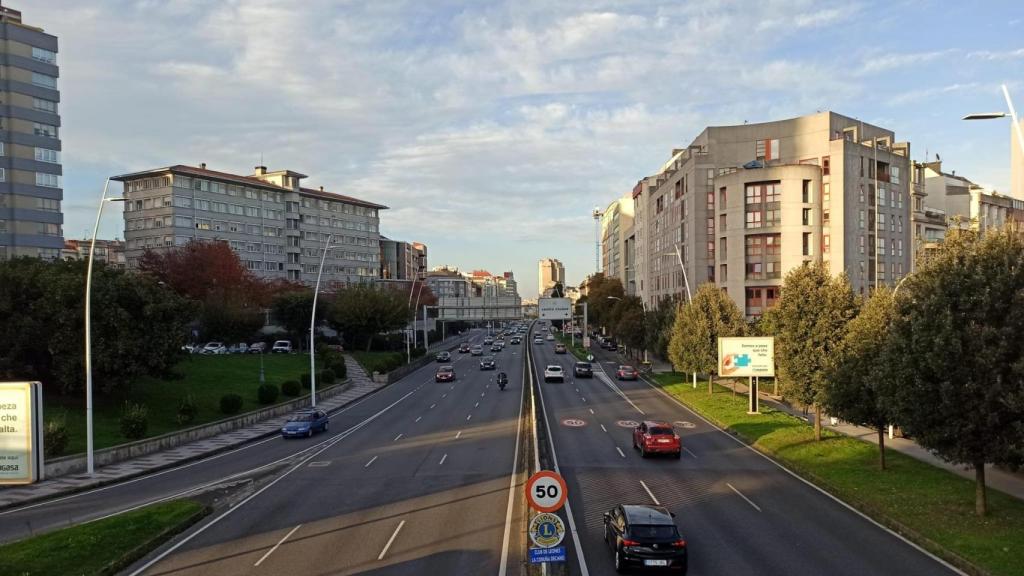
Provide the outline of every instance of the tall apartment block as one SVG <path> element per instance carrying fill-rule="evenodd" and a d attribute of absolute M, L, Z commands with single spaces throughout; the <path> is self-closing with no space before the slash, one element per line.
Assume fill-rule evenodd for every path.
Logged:
<path fill-rule="evenodd" d="M 23 24 L 20 11 L 0 6 L 0 112 L 0 260 L 21 256 L 58 259 L 63 248 L 61 203 L 63 194 L 62 179 L 58 78 L 57 54 L 58 46 L 57 38 L 39 28 Z"/>
<path fill-rule="evenodd" d="M 637 292 L 652 308 L 667 296 L 684 293 L 687 280 L 692 292 L 703 282 L 713 282 L 730 295 L 747 316 L 758 316 L 776 301 L 786 271 L 811 261 L 822 261 L 833 274 L 847 274 L 855 292 L 865 294 L 877 285 L 894 283 L 911 271 L 911 181 L 909 144 L 895 142 L 894 132 L 829 111 L 791 119 L 764 123 L 706 128 L 687 148 L 676 150 L 659 172 L 640 181 L 634 189 Z M 676 251 L 679 247 L 685 278 Z"/>
<path fill-rule="evenodd" d="M 412 243 L 380 237 L 381 258 L 380 278 L 386 280 L 413 280 L 426 278 L 427 269 L 427 249 L 425 245 L 417 242 Z"/>
<path fill-rule="evenodd" d="M 627 251 L 628 238 L 633 234 L 634 206 L 631 196 L 628 194 L 615 200 L 603 211 L 600 222 L 601 238 L 601 257 L 602 267 L 605 277 L 619 279 L 625 290 L 629 293 L 631 274 L 630 263 Z"/>
<path fill-rule="evenodd" d="M 553 287 L 556 283 L 560 283 L 564 288 L 565 282 L 565 272 L 563 264 L 558 259 L 541 259 L 538 265 L 538 294 L 543 297 L 545 291 Z"/>
<path fill-rule="evenodd" d="M 207 169 L 205 163 L 197 167 L 178 165 L 111 177 L 124 184 L 126 257 L 129 268 L 135 268 L 146 249 L 160 250 L 194 241 L 227 241 L 249 270 L 262 277 L 283 279 L 310 284 L 315 283 L 323 249 L 330 244 L 323 270 L 324 282 L 346 284 L 374 281 L 380 276 L 379 212 L 387 206 L 319 189 L 304 188 L 299 183 L 308 176 L 290 170 L 270 171 L 260 165 L 252 175 L 239 175 Z"/>

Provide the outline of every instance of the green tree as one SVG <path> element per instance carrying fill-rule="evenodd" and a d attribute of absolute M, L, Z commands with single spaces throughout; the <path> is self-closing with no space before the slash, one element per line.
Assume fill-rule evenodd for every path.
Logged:
<path fill-rule="evenodd" d="M 619 279 L 606 277 L 603 273 L 596 273 L 587 279 L 586 283 L 589 321 L 592 325 L 605 328 L 610 330 L 614 328 L 614 315 L 613 311 L 618 301 L 625 297 L 625 292 Z"/>
<path fill-rule="evenodd" d="M 845 276 L 832 277 L 820 262 L 792 269 L 786 276 L 778 303 L 768 316 L 768 322 L 775 331 L 775 353 L 782 395 L 796 400 L 806 406 L 813 406 L 815 413 L 815 436 L 818 441 L 821 437 L 820 409 L 824 396 L 830 360 L 842 342 L 847 324 L 856 312 L 855 297 Z"/>
<path fill-rule="evenodd" d="M 639 297 L 630 296 L 616 302 L 614 312 L 615 320 L 614 331 L 617 338 L 628 348 L 639 350 L 644 348 L 646 340 L 645 319 L 645 312 Z"/>
<path fill-rule="evenodd" d="M 672 337 L 669 346 L 669 357 L 676 371 L 709 374 L 709 393 L 713 392 L 711 375 L 717 370 L 718 349 L 717 338 L 743 335 L 746 325 L 744 317 L 732 299 L 712 283 L 705 283 L 699 287 L 691 302 L 678 306 Z"/>
<path fill-rule="evenodd" d="M 280 293 L 274 296 L 271 303 L 271 313 L 278 324 L 284 327 L 293 340 L 297 342 L 307 340 L 303 337 L 307 333 L 313 308 L 313 293 L 311 289 L 303 288 Z M 318 300 L 318 320 L 323 321 L 323 300 Z"/>
<path fill-rule="evenodd" d="M 398 329 L 404 327 L 411 318 L 410 309 L 405 295 L 393 289 L 379 287 L 369 284 L 359 284 L 339 289 L 328 308 L 326 314 L 328 323 L 335 329 L 343 333 L 346 342 L 354 348 L 358 345 L 369 351 L 373 341 L 373 335 Z"/>
<path fill-rule="evenodd" d="M 897 423 L 920 444 L 950 462 L 973 466 L 976 478 L 976 513 L 986 514 L 985 463 L 1016 467 L 1024 463 L 1024 437 L 1020 425 L 1024 420 L 1024 406 L 1012 399 L 1024 397 L 1024 284 L 1024 240 L 1018 231 L 989 231 L 980 239 L 974 231 L 951 228 L 941 246 L 904 284 L 896 299 L 896 312 L 890 339 L 890 362 Z"/>
<path fill-rule="evenodd" d="M 672 337 L 676 312 L 680 300 L 677 295 L 663 297 L 653 309 L 648 311 L 645 317 L 646 341 L 651 352 L 658 357 L 664 359 L 669 359 L 668 348 Z"/>
<path fill-rule="evenodd" d="M 887 423 L 892 422 L 893 412 L 892 400 L 888 395 L 890 377 L 885 363 L 889 342 L 889 333 L 893 319 L 893 299 L 891 290 L 883 286 L 875 291 L 869 299 L 865 300 L 857 316 L 849 322 L 844 336 L 836 352 L 826 379 L 823 405 L 828 412 L 847 421 L 876 429 L 879 449 L 879 467 L 884 470 L 886 466 L 885 457 L 884 430 Z"/>

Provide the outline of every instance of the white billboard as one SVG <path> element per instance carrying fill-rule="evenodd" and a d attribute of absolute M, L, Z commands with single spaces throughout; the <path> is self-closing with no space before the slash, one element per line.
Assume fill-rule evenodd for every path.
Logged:
<path fill-rule="evenodd" d="M 43 460 L 42 453 L 42 403 L 41 384 L 37 382 L 0 382 L 0 484 L 25 484 L 33 482 L 41 478 Z"/>
<path fill-rule="evenodd" d="M 572 304 L 570 299 L 566 298 L 539 298 L 538 302 L 539 314 L 539 318 L 545 320 L 566 320 L 571 319 Z"/>
<path fill-rule="evenodd" d="M 718 337 L 718 375 L 725 377 L 775 377 L 774 356 L 774 337 Z"/>

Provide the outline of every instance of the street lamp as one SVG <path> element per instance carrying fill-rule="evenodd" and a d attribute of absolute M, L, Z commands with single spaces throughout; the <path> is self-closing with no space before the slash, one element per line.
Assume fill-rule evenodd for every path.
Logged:
<path fill-rule="evenodd" d="M 682 272 L 688 302 L 692 301 L 692 296 L 689 285 L 685 267 L 683 261 L 680 243 L 674 243 L 674 252 L 676 256 Z M 692 372 L 692 385 L 695 390 L 697 386 L 697 376 L 696 372 Z M 661 255 L 663 256 L 671 254 L 673 252 L 666 252 Z"/>
<path fill-rule="evenodd" d="M 316 382 L 315 359 L 315 347 L 314 343 L 315 333 L 315 323 L 317 300 L 326 253 L 333 248 L 330 244 L 333 238 L 333 233 L 328 235 L 321 259 L 318 271 L 317 280 L 314 291 L 314 295 L 310 325 L 310 372 L 311 394 L 311 407 L 315 407 L 316 403 Z"/>
<path fill-rule="evenodd" d="M 1009 116 L 1012 120 L 1019 147 L 1024 154 L 1024 131 L 1018 119 L 1006 85 L 1004 83 L 1001 87 L 1009 112 L 1000 112 L 978 113 L 969 114 L 963 117 L 963 120 L 983 120 L 1001 118 Z"/>
<path fill-rule="evenodd" d="M 109 177 L 104 185 L 98 209 L 89 251 L 85 291 L 85 354 L 86 388 L 87 466 L 87 474 L 94 475 L 93 411 L 92 390 L 93 380 L 92 376 L 91 341 L 91 289 L 95 244 L 103 209 L 107 202 L 123 202 L 127 199 L 122 197 L 108 198 L 107 193 L 109 182 Z"/>

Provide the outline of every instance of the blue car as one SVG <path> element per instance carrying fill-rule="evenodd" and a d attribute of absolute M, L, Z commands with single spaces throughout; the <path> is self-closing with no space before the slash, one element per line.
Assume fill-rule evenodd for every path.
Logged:
<path fill-rule="evenodd" d="M 283 438 L 296 437 L 311 437 L 314 432 L 321 431 L 327 432 L 329 424 L 329 417 L 323 410 L 305 410 L 297 413 L 290 417 L 281 430 Z"/>

